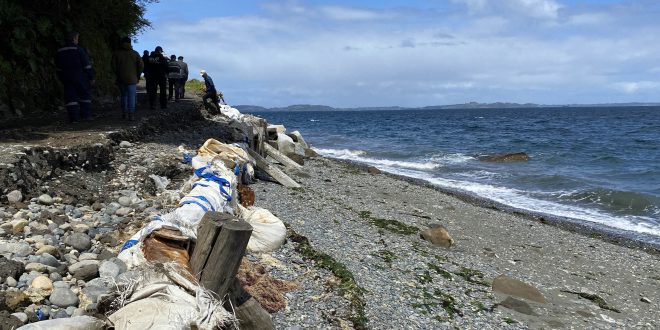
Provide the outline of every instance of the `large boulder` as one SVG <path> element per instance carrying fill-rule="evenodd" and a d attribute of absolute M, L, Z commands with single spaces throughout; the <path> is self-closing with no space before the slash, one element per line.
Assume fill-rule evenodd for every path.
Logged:
<path fill-rule="evenodd" d="M 288 133 L 287 135 L 292 138 L 295 143 L 299 144 L 304 148 L 309 148 L 309 146 L 303 138 L 300 132 L 299 131 L 295 131 L 291 133 Z"/>
<path fill-rule="evenodd" d="M 540 291 L 534 287 L 528 284 L 513 278 L 509 277 L 505 275 L 501 275 L 494 280 L 492 284 L 492 290 L 504 294 L 521 298 L 533 301 L 540 303 L 546 303 L 546 299 Z"/>
<path fill-rule="evenodd" d="M 487 155 L 479 156 L 478 159 L 482 161 L 493 162 L 500 162 L 523 161 L 527 161 L 531 159 L 527 153 L 523 152 L 518 152 L 514 153 L 498 154 L 491 155 Z"/>
<path fill-rule="evenodd" d="M 447 248 L 451 247 L 455 241 L 453 239 L 445 227 L 439 224 L 432 224 L 429 228 L 425 230 L 420 233 L 420 237 L 425 240 L 430 242 L 436 246 L 441 246 Z"/>

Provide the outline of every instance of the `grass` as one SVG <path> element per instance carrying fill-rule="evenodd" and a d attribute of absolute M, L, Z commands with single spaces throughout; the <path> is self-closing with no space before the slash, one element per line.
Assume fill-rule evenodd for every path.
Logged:
<path fill-rule="evenodd" d="M 298 243 L 295 249 L 304 259 L 314 261 L 316 267 L 326 269 L 330 271 L 339 279 L 340 283 L 338 287 L 341 294 L 350 301 L 350 306 L 351 312 L 349 318 L 355 329 L 367 329 L 368 320 L 365 314 L 365 309 L 366 303 L 364 296 L 365 289 L 361 288 L 356 282 L 352 274 L 345 265 L 337 261 L 329 255 L 314 249 L 307 238 L 297 233 L 289 227 L 288 237 L 291 241 Z"/>
<path fill-rule="evenodd" d="M 396 255 L 392 252 L 388 250 L 381 250 L 377 252 L 372 252 L 371 255 L 380 258 L 391 267 L 394 260 L 397 259 Z"/>
<path fill-rule="evenodd" d="M 448 294 L 436 289 L 433 293 L 429 293 L 427 290 L 423 290 L 422 303 L 416 303 L 412 304 L 412 307 L 418 309 L 422 309 L 421 314 L 428 315 L 433 313 L 433 308 L 440 307 L 446 312 L 450 319 L 453 319 L 455 315 L 463 315 L 462 311 L 456 307 L 455 298 Z M 439 314 L 433 317 L 440 322 L 448 321 Z"/>
<path fill-rule="evenodd" d="M 413 235 L 418 233 L 419 229 L 413 226 L 407 225 L 399 221 L 395 220 L 379 218 L 372 217 L 370 211 L 360 211 L 359 214 L 360 218 L 366 220 L 373 225 L 377 227 L 397 234 L 406 235 Z"/>
<path fill-rule="evenodd" d="M 427 263 L 428 267 L 432 270 L 433 270 L 440 275 L 446 279 L 450 280 L 448 281 L 453 281 L 453 276 L 447 271 L 443 269 L 437 265 L 431 263 Z"/>

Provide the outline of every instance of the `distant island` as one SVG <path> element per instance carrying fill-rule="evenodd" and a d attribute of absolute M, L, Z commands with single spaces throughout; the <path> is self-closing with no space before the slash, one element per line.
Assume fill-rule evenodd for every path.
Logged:
<path fill-rule="evenodd" d="M 660 103 L 644 103 L 640 102 L 624 103 L 585 104 L 546 105 L 531 103 L 520 103 L 502 102 L 488 103 L 468 102 L 470 103 L 447 105 L 439 105 L 420 107 L 402 107 L 398 106 L 382 107 L 367 107 L 339 108 L 323 105 L 300 104 L 283 107 L 274 107 L 270 108 L 253 105 L 236 105 L 235 108 L 242 112 L 259 112 L 280 111 L 284 112 L 299 111 L 371 111 L 376 110 L 380 111 L 387 110 L 436 110 L 459 109 L 498 109 L 521 108 L 552 108 L 575 107 L 632 107 L 655 106 L 660 106 Z"/>

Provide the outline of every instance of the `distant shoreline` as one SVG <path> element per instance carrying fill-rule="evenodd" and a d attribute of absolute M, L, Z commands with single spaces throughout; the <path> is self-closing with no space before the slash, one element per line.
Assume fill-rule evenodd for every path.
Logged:
<path fill-rule="evenodd" d="M 558 105 L 545 105 L 529 103 L 525 104 L 497 102 L 497 103 L 473 103 L 429 106 L 419 107 L 401 107 L 397 106 L 383 107 L 363 107 L 339 108 L 323 105 L 311 105 L 307 104 L 293 105 L 285 107 L 273 107 L 269 108 L 260 106 L 250 105 L 235 105 L 234 107 L 243 113 L 264 112 L 284 112 L 307 111 L 399 111 L 422 110 L 460 110 L 483 109 L 550 109 L 581 108 L 611 108 L 634 107 L 660 107 L 660 103 L 619 103 L 597 104 L 580 104 Z"/>

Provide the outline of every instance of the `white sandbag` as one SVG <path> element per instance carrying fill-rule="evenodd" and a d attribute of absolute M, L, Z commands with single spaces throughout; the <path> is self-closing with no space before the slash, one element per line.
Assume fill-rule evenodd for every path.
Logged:
<path fill-rule="evenodd" d="M 105 322 L 99 319 L 89 316 L 78 316 L 76 317 L 46 320 L 28 324 L 20 327 L 17 329 L 24 330 L 97 330 L 105 329 Z"/>
<path fill-rule="evenodd" d="M 236 164 L 242 167 L 245 163 L 250 161 L 250 157 L 246 151 L 239 147 L 225 144 L 214 139 L 208 139 L 198 151 L 198 156 L 211 156 L 213 160 L 218 159 L 222 160 L 227 168 L 233 169 Z"/>
<path fill-rule="evenodd" d="M 232 119 L 234 119 L 239 120 L 242 116 L 242 114 L 236 109 L 228 105 L 220 105 L 220 113 Z"/>
<path fill-rule="evenodd" d="M 284 242 L 286 238 L 286 228 L 281 220 L 265 209 L 253 206 L 246 208 L 239 206 L 241 210 L 240 216 L 244 220 L 252 225 L 253 229 L 250 239 L 247 246 L 247 250 L 254 252 L 270 252 L 278 249 Z"/>
<path fill-rule="evenodd" d="M 294 154 L 295 152 L 295 144 L 292 138 L 288 136 L 285 134 L 280 133 L 278 134 L 277 135 L 277 149 L 281 152 L 286 155 Z"/>
<path fill-rule="evenodd" d="M 309 146 L 303 138 L 301 133 L 300 132 L 296 130 L 296 131 L 289 133 L 286 134 L 293 139 L 296 144 L 300 144 L 303 148 L 309 148 Z"/>

